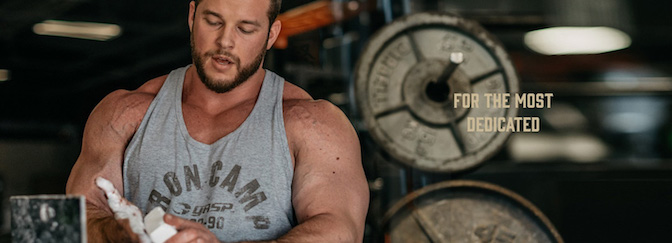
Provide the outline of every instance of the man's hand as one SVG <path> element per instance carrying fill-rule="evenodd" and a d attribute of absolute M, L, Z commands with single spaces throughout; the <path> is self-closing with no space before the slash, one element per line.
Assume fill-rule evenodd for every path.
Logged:
<path fill-rule="evenodd" d="M 128 242 L 138 243 L 142 243 L 142 241 L 139 235 L 134 232 L 131 227 L 130 223 L 128 219 L 115 219 L 118 223 L 123 229 L 124 234 L 127 234 L 129 238 L 124 240 L 128 240 Z"/>
<path fill-rule="evenodd" d="M 109 206 L 114 213 L 115 219 L 120 220 L 128 219 L 126 221 L 131 229 L 138 237 L 141 243 L 152 243 L 150 237 L 146 234 L 142 214 L 138 207 L 133 204 L 121 196 L 119 192 L 111 182 L 101 177 L 97 177 L 95 182 L 100 189 L 104 191 L 107 198 Z"/>
<path fill-rule="evenodd" d="M 174 226 L 177 230 L 179 232 L 165 242 L 166 243 L 191 242 L 206 243 L 219 243 L 219 242 L 215 235 L 210 231 L 203 225 L 197 222 L 192 221 L 188 220 L 169 214 L 164 214 L 164 221 L 168 224 Z"/>

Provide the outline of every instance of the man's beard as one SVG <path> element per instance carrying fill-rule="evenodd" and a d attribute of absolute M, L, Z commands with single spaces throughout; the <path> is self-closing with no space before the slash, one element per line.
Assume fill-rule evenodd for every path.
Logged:
<path fill-rule="evenodd" d="M 258 70 L 265 56 L 266 50 L 264 44 L 255 59 L 249 64 L 241 68 L 240 58 L 227 51 L 221 49 L 214 51 L 208 51 L 202 56 L 200 56 L 194 45 L 193 34 L 192 32 L 190 40 L 191 48 L 191 53 L 198 75 L 205 86 L 209 89 L 217 93 L 224 93 L 232 90 L 246 81 Z M 232 80 L 216 79 L 207 76 L 204 69 L 204 59 L 210 58 L 215 55 L 222 55 L 227 57 L 234 61 L 238 73 L 236 75 Z"/>

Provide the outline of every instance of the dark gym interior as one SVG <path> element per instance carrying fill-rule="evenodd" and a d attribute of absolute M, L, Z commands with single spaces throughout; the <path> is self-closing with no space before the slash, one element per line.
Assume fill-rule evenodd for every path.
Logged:
<path fill-rule="evenodd" d="M 306 10 L 306 6 L 321 6 L 332 14 L 324 23 L 299 25 L 303 30 L 287 35 L 286 46 L 277 46 L 268 52 L 264 66 L 309 92 L 314 98 L 328 100 L 343 110 L 357 131 L 362 145 L 362 161 L 370 187 L 371 197 L 364 242 L 384 242 L 394 235 L 382 220 L 392 206 L 413 192 L 436 183 L 464 179 L 486 182 L 505 188 L 528 200 L 546 216 L 565 242 L 667 242 L 672 224 L 672 58 L 672 23 L 668 17 L 672 2 L 659 0 L 499 0 L 284 0 L 280 14 Z M 10 195 L 64 194 L 66 181 L 80 150 L 84 125 L 90 112 L 105 95 L 117 89 L 135 89 L 146 81 L 191 63 L 187 18 L 189 1 L 67 0 L 5 0 L 0 3 L 0 242 L 11 242 Z M 518 78 L 519 93 L 553 93 L 552 108 L 520 109 L 518 116 L 540 117 L 540 132 L 514 132 L 483 161 L 468 169 L 449 173 L 419 169 L 406 163 L 374 138 L 358 104 L 363 98 L 355 90 L 359 60 L 378 31 L 407 16 L 425 12 L 444 13 L 475 21 L 501 43 Z M 529 41 L 531 31 L 549 29 L 553 27 L 606 27 L 625 37 L 625 44 L 614 49 L 590 53 L 545 53 Z M 93 34 L 76 37 L 54 36 L 40 32 L 41 27 L 57 21 L 113 24 L 119 31 L 110 38 Z M 607 37 L 600 37 L 598 46 L 608 46 Z M 554 41 L 572 45 L 572 39 Z M 451 226 L 433 225 L 438 228 Z"/>

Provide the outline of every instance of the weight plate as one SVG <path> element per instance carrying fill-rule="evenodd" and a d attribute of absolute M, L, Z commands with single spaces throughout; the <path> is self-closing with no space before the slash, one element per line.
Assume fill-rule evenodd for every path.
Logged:
<path fill-rule="evenodd" d="M 495 242 L 550 242 L 563 243 L 562 238 L 546 216 L 531 203 L 517 194 L 499 186 L 483 182 L 466 180 L 456 180 L 443 182 L 431 185 L 411 193 L 392 206 L 385 215 L 383 221 L 389 242 L 482 242 L 486 243 Z"/>
<path fill-rule="evenodd" d="M 417 13 L 399 19 L 384 27 L 373 35 L 361 55 L 355 68 L 355 99 L 367 127 L 374 140 L 398 161 L 424 171 L 449 173 L 467 170 L 480 164 L 500 150 L 509 136 L 509 132 L 467 132 L 467 117 L 514 117 L 517 113 L 517 108 L 486 108 L 484 101 L 479 108 L 453 108 L 453 93 L 477 93 L 485 100 L 484 93 L 515 93 L 519 91 L 517 76 L 506 52 L 500 43 L 476 22 L 452 15 L 433 13 Z"/>

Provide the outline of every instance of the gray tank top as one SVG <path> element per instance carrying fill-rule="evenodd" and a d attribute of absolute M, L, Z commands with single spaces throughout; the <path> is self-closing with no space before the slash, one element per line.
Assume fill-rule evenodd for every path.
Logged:
<path fill-rule="evenodd" d="M 277 238 L 290 230 L 295 224 L 294 213 L 291 201 L 291 186 L 293 175 L 293 168 L 283 121 L 282 102 L 284 79 L 267 69 L 257 101 L 249 116 L 237 129 L 210 145 L 199 142 L 189 135 L 183 118 L 181 97 L 185 74 L 188 66 L 172 71 L 149 107 L 137 131 L 126 148 L 123 168 L 124 196 L 146 213 L 158 205 L 167 212 L 202 224 L 214 233 L 220 241 L 268 240 Z"/>

